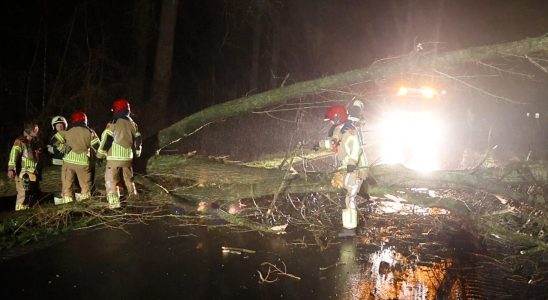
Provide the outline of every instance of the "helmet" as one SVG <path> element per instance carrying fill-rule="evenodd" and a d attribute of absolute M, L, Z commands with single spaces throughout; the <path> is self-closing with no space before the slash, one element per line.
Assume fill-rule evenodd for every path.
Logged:
<path fill-rule="evenodd" d="M 51 119 L 51 123 L 52 129 L 56 130 L 55 129 L 55 125 L 60 123 L 64 124 L 65 128 L 68 127 L 68 124 L 66 119 L 62 116 L 55 116 Z"/>
<path fill-rule="evenodd" d="M 327 111 L 325 115 L 325 121 L 331 121 L 336 125 L 342 124 L 346 122 L 348 119 L 348 114 L 345 107 L 342 105 L 337 104 L 332 106 L 327 110 Z"/>
<path fill-rule="evenodd" d="M 75 111 L 77 112 L 73 112 L 71 116 L 71 124 L 84 123 L 86 126 L 88 121 L 87 119 L 87 115 L 84 112 L 80 111 Z"/>
<path fill-rule="evenodd" d="M 116 113 L 122 110 L 127 110 L 129 113 L 130 109 L 130 105 L 128 101 L 124 98 L 118 98 L 113 102 L 112 109 L 113 112 Z"/>
<path fill-rule="evenodd" d="M 349 118 L 350 120 L 355 121 L 360 121 L 361 117 L 361 114 L 364 107 L 364 103 L 359 100 L 355 100 L 349 108 L 348 110 Z"/>

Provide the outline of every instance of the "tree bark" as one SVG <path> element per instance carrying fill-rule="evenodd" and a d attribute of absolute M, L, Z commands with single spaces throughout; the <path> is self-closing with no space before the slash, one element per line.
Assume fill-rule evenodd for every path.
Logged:
<path fill-rule="evenodd" d="M 136 54 L 137 58 L 135 63 L 132 84 L 133 87 L 131 92 L 132 99 L 136 99 L 138 103 L 142 103 L 150 87 L 146 84 L 147 72 L 147 67 L 150 51 L 152 35 L 152 26 L 153 22 L 152 15 L 152 4 L 151 0 L 138 0 L 134 2 L 133 8 L 134 28 L 134 32 L 136 47 Z"/>
<path fill-rule="evenodd" d="M 278 87 L 278 73 L 280 58 L 280 51 L 281 53 L 280 44 L 280 14 L 278 6 L 272 5 L 271 12 L 271 43 L 270 50 L 271 54 L 270 69 L 271 74 L 269 84 L 269 89 L 274 89 Z"/>
<path fill-rule="evenodd" d="M 178 0 L 163 0 L 160 21 L 159 35 L 158 39 L 153 79 L 152 84 L 152 90 L 151 99 L 147 106 L 145 117 L 145 122 L 147 125 L 143 131 L 145 138 L 151 136 L 159 129 L 166 125 L 170 81 L 172 72 L 172 64 L 175 30 L 177 19 Z"/>
<path fill-rule="evenodd" d="M 410 70 L 415 72 L 450 69 L 459 65 L 500 58 L 508 55 L 521 56 L 530 55 L 536 52 L 548 52 L 548 36 L 533 38 L 529 38 L 518 41 L 487 46 L 477 47 L 448 52 L 437 55 L 416 55 L 375 63 L 366 68 L 359 69 L 294 84 L 247 97 L 244 97 L 212 106 L 191 115 L 159 131 L 158 138 L 159 146 L 162 147 L 181 139 L 207 123 L 218 121 L 244 113 L 282 103 L 291 99 L 321 92 L 323 90 L 343 87 L 356 83 L 392 77 Z"/>
<path fill-rule="evenodd" d="M 257 0 L 254 6 L 255 10 L 254 13 L 253 26 L 251 62 L 251 66 L 249 86 L 250 91 L 255 92 L 258 90 L 259 78 L 260 57 L 261 47 L 261 41 L 263 33 L 262 19 L 264 4 L 262 0 Z"/>

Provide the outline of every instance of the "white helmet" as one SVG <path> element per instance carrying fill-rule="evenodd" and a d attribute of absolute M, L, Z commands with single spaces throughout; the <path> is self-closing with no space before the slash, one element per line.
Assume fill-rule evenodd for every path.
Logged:
<path fill-rule="evenodd" d="M 68 127 L 68 123 L 66 119 L 62 116 L 54 116 L 51 121 L 51 125 L 53 130 L 55 130 L 55 125 L 59 123 L 63 123 L 66 129 Z"/>
<path fill-rule="evenodd" d="M 354 102 L 353 100 L 352 106 L 348 108 L 349 120 L 356 121 L 360 121 L 362 116 L 362 111 L 364 107 L 364 106 L 363 102 L 359 100 L 355 100 Z"/>

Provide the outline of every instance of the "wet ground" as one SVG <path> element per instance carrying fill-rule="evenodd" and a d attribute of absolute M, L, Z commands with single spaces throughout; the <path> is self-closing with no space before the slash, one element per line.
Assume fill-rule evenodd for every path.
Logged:
<path fill-rule="evenodd" d="M 287 299 L 338 298 L 348 292 L 343 286 L 355 265 L 350 264 L 322 272 L 319 267 L 332 265 L 348 252 L 355 251 L 352 240 L 344 243 L 340 249 L 334 247 L 320 253 L 317 247 L 304 248 L 287 246 L 283 237 L 264 238 L 256 233 L 229 233 L 223 234 L 205 229 L 180 229 L 159 224 L 131 226 L 128 233 L 109 229 L 76 235 L 49 247 L 3 261 L 0 266 L 2 280 L 1 294 L 4 299 L 43 299 L 46 294 L 47 298 L 68 299 L 270 299 Z M 301 277 L 301 280 L 282 278 L 276 283 L 259 283 L 258 271 L 262 262 L 270 262 L 281 267 L 281 261 L 285 262 L 288 273 Z M 223 253 L 221 246 L 239 247 L 256 250 L 256 254 L 245 254 Z"/>
<path fill-rule="evenodd" d="M 104 229 L 92 231 L 77 231 L 53 240 L 3 252 L 0 264 L 1 299 L 321 299 L 468 299 L 501 299 L 544 299 L 546 292 L 532 289 L 528 290 L 514 281 L 503 267 L 489 259 L 467 254 L 474 244 L 465 233 L 436 240 L 439 236 L 427 237 L 428 243 L 399 243 L 401 247 L 388 246 L 395 241 L 370 240 L 363 232 L 359 237 L 345 240 L 332 240 L 326 249 L 322 249 L 311 236 L 292 233 L 285 235 L 261 235 L 256 232 L 237 232 L 224 227 L 214 229 L 197 226 L 180 226 L 180 222 L 163 221 L 127 226 L 127 232 L 117 229 Z M 453 249 L 452 255 L 440 256 L 442 249 Z M 399 212 L 412 213 L 420 219 L 420 211 L 407 212 L 399 208 Z M 223 250 L 223 246 L 243 249 Z M 369 229 L 379 232 L 390 228 Z M 392 229 L 403 228 L 401 223 Z"/>

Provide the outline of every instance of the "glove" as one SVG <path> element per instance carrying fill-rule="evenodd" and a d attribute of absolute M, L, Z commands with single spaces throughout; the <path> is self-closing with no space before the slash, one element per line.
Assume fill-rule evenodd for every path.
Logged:
<path fill-rule="evenodd" d="M 54 154 L 54 147 L 51 145 L 47 145 L 47 150 L 50 154 Z"/>
<path fill-rule="evenodd" d="M 355 171 L 356 169 L 356 165 L 347 165 L 347 173 L 351 173 Z"/>
<path fill-rule="evenodd" d="M 312 148 L 313 151 L 317 152 L 320 148 L 319 143 L 315 143 Z"/>

